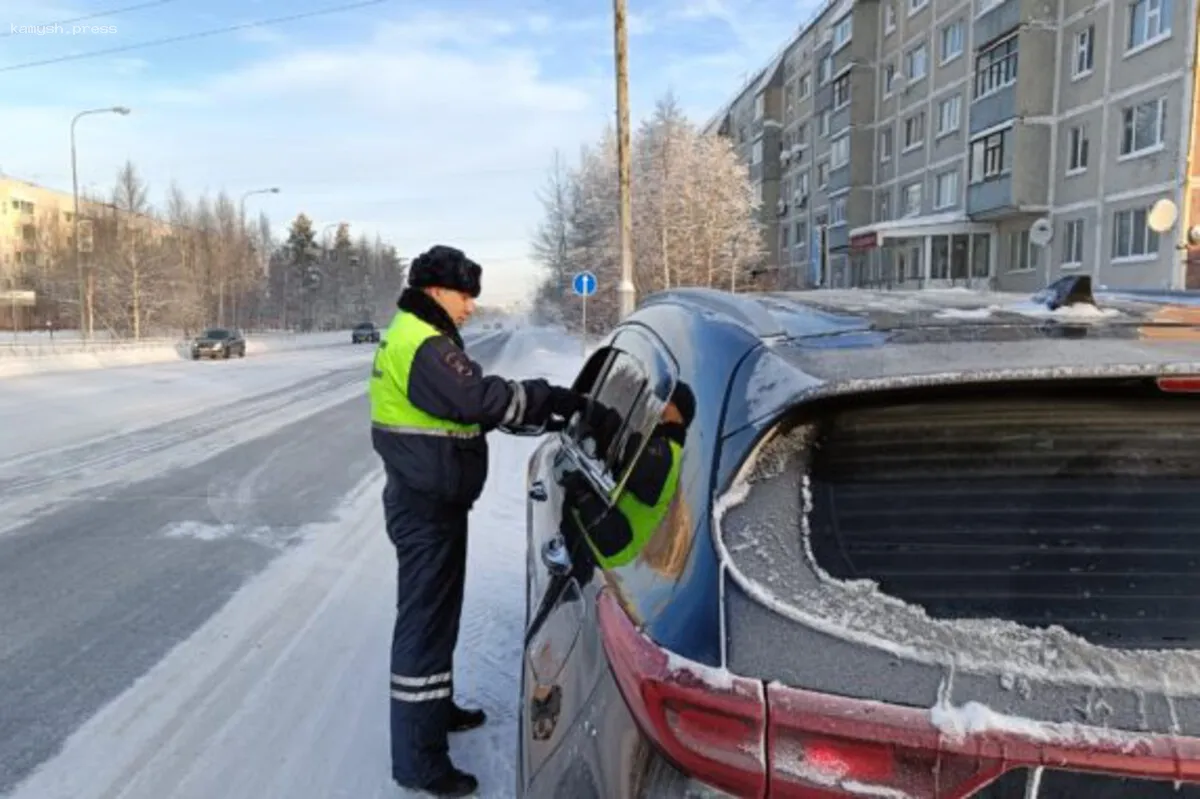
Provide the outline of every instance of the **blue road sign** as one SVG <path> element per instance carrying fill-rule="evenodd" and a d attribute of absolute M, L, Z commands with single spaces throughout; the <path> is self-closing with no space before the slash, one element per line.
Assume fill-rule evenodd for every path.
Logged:
<path fill-rule="evenodd" d="M 575 275 L 573 279 L 572 285 L 574 293 L 583 297 L 591 296 L 597 290 L 597 280 L 595 275 L 590 272 L 582 272 Z"/>

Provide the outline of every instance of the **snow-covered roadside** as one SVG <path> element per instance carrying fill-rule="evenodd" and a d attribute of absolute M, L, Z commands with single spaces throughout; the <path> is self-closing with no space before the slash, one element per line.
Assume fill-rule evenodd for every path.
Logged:
<path fill-rule="evenodd" d="M 280 557 L 232 598 L 223 610 L 69 739 L 63 751 L 11 794 L 14 799 L 316 799 L 398 797 L 388 769 L 387 695 L 389 642 L 395 587 L 392 553 L 381 528 L 380 479 L 375 476 L 349 495 L 338 523 L 310 526 L 303 543 Z M 517 701 L 524 597 L 525 465 L 538 440 L 491 435 L 491 472 L 485 495 L 473 513 L 466 602 L 455 678 L 462 701 L 481 704 L 492 718 L 484 729 L 453 737 L 452 754 L 458 765 L 481 776 L 481 797 L 513 797 Z M 579 357 L 560 354 L 560 344 L 518 332 L 492 371 L 514 377 L 541 376 L 568 385 L 580 367 Z"/>
<path fill-rule="evenodd" d="M 82 350 L 78 341 L 61 342 L 57 345 L 40 342 L 35 346 L 22 345 L 10 349 L 0 342 L 0 378 L 4 378 L 70 371 L 107 369 L 129 366 L 167 363 L 184 360 L 187 354 L 183 341 L 152 340 L 144 342 L 102 342 L 94 349 Z M 254 335 L 247 336 L 247 356 L 266 353 L 349 345 L 349 331 L 335 331 L 326 333 L 290 334 L 285 333 Z"/>

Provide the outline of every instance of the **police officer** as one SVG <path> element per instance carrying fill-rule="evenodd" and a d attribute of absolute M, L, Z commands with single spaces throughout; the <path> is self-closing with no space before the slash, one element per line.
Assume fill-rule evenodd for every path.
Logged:
<path fill-rule="evenodd" d="M 455 248 L 438 245 L 414 260 L 395 316 L 377 350 L 370 381 L 373 447 L 384 463 L 387 479 L 383 500 L 388 531 L 398 558 L 397 612 L 392 643 L 391 728 L 393 778 L 400 786 L 444 797 L 468 797 L 478 788 L 476 777 L 456 769 L 449 760 L 447 734 L 477 728 L 487 720 L 482 710 L 461 708 L 453 699 L 452 663 L 462 607 L 467 551 L 467 518 L 486 481 L 489 461 L 485 434 L 498 427 L 540 426 L 584 408 L 584 400 L 573 392 L 538 379 L 517 382 L 483 374 L 481 368 L 465 354 L 459 328 L 470 316 L 481 290 L 481 267 Z"/>

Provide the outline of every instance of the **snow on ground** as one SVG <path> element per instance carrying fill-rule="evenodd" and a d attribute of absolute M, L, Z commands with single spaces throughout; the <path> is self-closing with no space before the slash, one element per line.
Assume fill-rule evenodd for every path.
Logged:
<path fill-rule="evenodd" d="M 374 350 L 370 345 L 343 346 L 289 351 L 226 361 L 183 361 L 97 370 L 81 375 L 77 372 L 25 375 L 0 380 L 0 457 L 7 458 L 35 452 L 41 453 L 102 435 L 121 436 L 189 414 L 220 410 L 224 404 L 245 397 L 282 389 L 314 376 L 350 367 L 364 369 Z"/>
<path fill-rule="evenodd" d="M 303 543 L 287 552 L 247 585 L 214 617 L 69 739 L 63 751 L 17 789 L 11 799 L 319 799 L 400 797 L 390 779 L 388 745 L 388 661 L 395 590 L 394 557 L 382 529 L 381 476 L 366 480 L 347 497 L 338 522 L 309 527 Z M 462 702 L 484 706 L 491 718 L 483 729 L 452 737 L 452 756 L 457 764 L 481 777 L 481 797 L 514 796 L 517 704 L 524 596 L 525 532 L 525 465 L 538 440 L 493 434 L 489 485 L 473 514 L 465 610 L 456 666 L 456 687 Z M 515 333 L 491 371 L 515 377 L 542 376 L 568 386 L 581 366 L 580 343 L 564 336 L 535 330 Z"/>
<path fill-rule="evenodd" d="M 6 341 L 0 336 L 0 379 L 18 376 L 84 370 L 105 369 L 148 364 L 158 364 L 190 360 L 185 340 L 152 339 L 141 341 L 111 341 L 99 338 L 90 346 L 75 338 L 47 338 L 29 337 Z M 271 333 L 247 335 L 247 357 L 272 352 L 314 349 L 348 344 L 350 339 L 348 330 L 307 334 Z"/>

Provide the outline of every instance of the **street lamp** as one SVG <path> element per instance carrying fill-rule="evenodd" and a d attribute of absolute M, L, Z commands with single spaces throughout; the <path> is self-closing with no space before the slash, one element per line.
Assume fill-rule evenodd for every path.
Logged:
<path fill-rule="evenodd" d="M 90 306 L 88 310 L 88 324 L 85 334 L 84 321 L 84 311 L 87 304 L 87 295 L 80 255 L 79 222 L 79 200 L 75 130 L 77 121 L 84 116 L 95 114 L 112 113 L 124 116 L 131 114 L 131 109 L 123 106 L 114 107 L 91 109 L 79 112 L 73 118 L 70 125 L 71 160 L 73 189 L 73 219 L 74 257 L 79 287 L 79 320 L 81 337 L 91 338 L 93 319 Z"/>
<path fill-rule="evenodd" d="M 239 233 L 243 236 L 247 251 L 249 251 L 249 238 L 246 234 L 245 215 L 245 202 L 247 197 L 260 194 L 277 194 L 281 191 L 278 186 L 247 191 L 242 194 L 239 200 Z M 231 294 L 233 325 L 238 326 L 237 299 L 236 290 Z M 223 277 L 220 285 L 219 310 L 219 316 L 223 319 L 225 287 L 225 280 Z"/>

